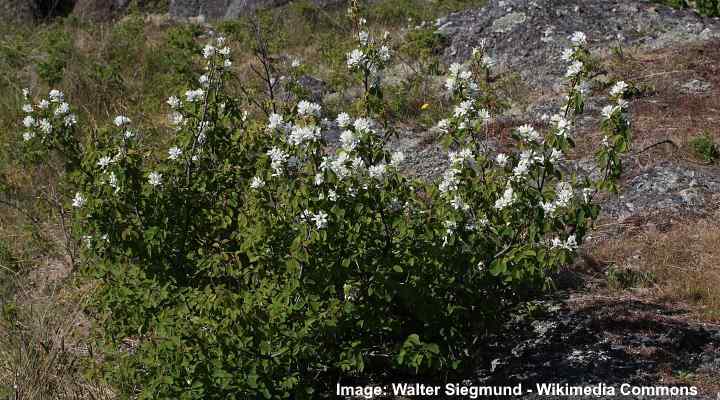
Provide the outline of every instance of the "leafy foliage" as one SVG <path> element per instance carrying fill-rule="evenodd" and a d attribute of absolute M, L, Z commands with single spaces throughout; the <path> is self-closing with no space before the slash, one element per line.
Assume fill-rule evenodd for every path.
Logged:
<path fill-rule="evenodd" d="M 705 132 L 704 134 L 692 138 L 689 143 L 693 151 L 706 162 L 710 163 L 714 162 L 720 158 L 720 147 L 709 133 Z"/>
<path fill-rule="evenodd" d="M 380 77 L 393 56 L 389 34 L 378 37 L 368 32 L 355 2 L 348 13 L 354 24 L 358 47 L 347 54 L 346 65 L 363 92 L 354 105 L 353 116 L 343 112 L 332 122 L 323 119 L 322 106 L 302 99 L 296 85 L 297 72 L 285 71 L 285 81 L 272 78 L 282 73 L 261 42 L 256 48 L 264 85 L 239 97 L 231 94 L 232 64 L 224 38 L 219 37 L 202 49 L 206 69 L 197 86 L 189 87 L 183 98 L 170 97 L 173 146 L 165 152 L 150 146 L 130 118 L 117 116 L 111 128 L 100 130 L 87 142 L 78 141 L 76 121 L 61 92 L 53 91 L 47 100 L 25 106 L 25 143 L 37 153 L 52 152 L 65 157 L 68 183 L 74 185 L 75 233 L 85 248 L 86 273 L 100 282 L 91 309 L 104 330 L 106 374 L 126 397 L 198 399 L 219 398 L 315 398 L 341 378 L 384 369 L 412 373 L 461 368 L 478 353 L 485 334 L 496 329 L 516 304 L 551 286 L 550 274 L 570 260 L 600 209 L 592 200 L 599 190 L 614 190 L 629 143 L 624 83 L 618 82 L 611 90 L 612 105 L 603 110 L 605 139 L 597 154 L 604 177 L 599 181 L 568 175 L 559 165 L 573 145 L 571 126 L 582 109 L 591 68 L 583 34 L 576 33 L 563 57 L 571 64 L 566 75 L 568 95 L 560 112 L 546 121 L 545 133 L 528 124 L 513 132 L 517 151 L 493 156 L 486 145 L 491 120 L 505 108 L 493 89 L 492 60 L 479 47 L 467 65 L 452 65 L 445 85 L 457 108 L 437 126 L 449 150 L 450 166 L 439 183 L 413 180 L 401 173 L 405 155 L 387 151 L 387 141 L 395 133 L 384 117 L 385 99 Z M 340 130 L 340 144 L 332 145 L 325 139 L 328 129 Z M 283 101 L 277 95 L 282 86 L 296 94 Z M 122 349 L 127 340 L 134 343 L 130 351 Z"/>

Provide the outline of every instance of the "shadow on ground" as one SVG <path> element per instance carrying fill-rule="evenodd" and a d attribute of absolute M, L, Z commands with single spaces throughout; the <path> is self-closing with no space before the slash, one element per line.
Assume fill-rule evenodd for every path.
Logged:
<path fill-rule="evenodd" d="M 618 387 L 624 383 L 641 386 L 679 384 L 692 377 L 701 382 L 701 396 L 691 398 L 716 399 L 717 382 L 711 381 L 720 376 L 720 328 L 702 325 L 682 320 L 683 310 L 629 298 L 606 298 L 576 294 L 566 294 L 564 298 L 547 301 L 548 313 L 530 322 L 516 321 L 509 325 L 504 335 L 499 335 L 489 349 L 490 366 L 477 372 L 478 380 L 487 385 L 504 385 L 522 383 L 525 388 L 534 388 L 537 383 L 554 383 L 574 385 L 589 385 L 601 383 Z M 529 395 L 525 398 L 562 398 L 545 396 Z M 642 398 L 617 396 L 612 398 Z"/>

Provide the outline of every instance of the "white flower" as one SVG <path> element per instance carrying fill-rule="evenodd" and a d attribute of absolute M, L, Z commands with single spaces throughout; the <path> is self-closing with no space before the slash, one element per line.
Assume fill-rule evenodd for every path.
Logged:
<path fill-rule="evenodd" d="M 557 207 L 556 203 L 552 202 L 544 202 L 540 204 L 548 218 L 553 216 L 555 212 Z"/>
<path fill-rule="evenodd" d="M 330 189 L 328 192 L 328 200 L 332 201 L 333 202 L 337 201 L 337 194 L 334 190 Z"/>
<path fill-rule="evenodd" d="M 559 182 L 556 187 L 557 196 L 556 203 L 558 207 L 565 207 L 569 206 L 574 194 L 572 186 L 567 182 Z"/>
<path fill-rule="evenodd" d="M 55 116 L 61 116 L 66 114 L 69 113 L 70 109 L 69 104 L 65 102 L 61 102 L 55 110 L 54 113 Z"/>
<path fill-rule="evenodd" d="M 76 208 L 81 208 L 86 204 L 86 200 L 80 192 L 77 192 L 72 202 L 72 206 Z"/>
<path fill-rule="evenodd" d="M 628 84 L 623 81 L 619 81 L 614 84 L 610 90 L 611 97 L 612 96 L 622 96 L 627 88 L 628 88 Z"/>
<path fill-rule="evenodd" d="M 312 216 L 312 219 L 315 224 L 317 229 L 322 229 L 326 227 L 328 222 L 328 214 L 321 210 L 316 214 Z"/>
<path fill-rule="evenodd" d="M 458 75 L 463 69 L 462 65 L 458 63 L 452 63 L 449 68 L 449 70 L 450 74 L 454 75 Z"/>
<path fill-rule="evenodd" d="M 456 85 L 456 81 L 457 81 L 455 77 L 449 77 L 446 79 L 445 86 L 446 90 L 449 92 L 453 92 L 455 89 Z"/>
<path fill-rule="evenodd" d="M 373 123 L 371 119 L 365 118 L 357 118 L 354 123 L 354 127 L 357 132 L 362 132 L 367 133 L 371 132 Z"/>
<path fill-rule="evenodd" d="M 564 61 L 568 62 L 572 61 L 573 58 L 575 53 L 575 50 L 570 48 L 565 48 L 567 49 L 564 49 L 561 55 L 561 59 Z"/>
<path fill-rule="evenodd" d="M 449 152 L 450 165 L 463 165 L 467 161 L 472 161 L 474 158 L 474 156 L 471 149 L 467 148 L 464 148 L 458 152 Z"/>
<path fill-rule="evenodd" d="M 384 164 L 376 164 L 378 165 L 373 165 L 368 168 L 368 170 L 369 176 L 378 180 L 382 180 L 383 177 L 386 171 L 386 165 Z"/>
<path fill-rule="evenodd" d="M 551 247 L 554 248 L 562 248 L 564 245 L 563 241 L 557 237 L 556 237 L 552 239 L 551 243 Z"/>
<path fill-rule="evenodd" d="M 448 235 L 449 234 L 452 234 L 453 232 L 457 227 L 457 223 L 454 221 L 450 220 L 446 220 L 443 224 L 447 230 Z"/>
<path fill-rule="evenodd" d="M 124 116 L 116 116 L 114 120 L 114 124 L 118 127 L 122 127 L 129 124 L 131 121 L 130 119 Z"/>
<path fill-rule="evenodd" d="M 224 60 L 223 65 L 224 68 L 228 69 L 232 67 L 232 65 L 233 65 L 231 60 Z"/>
<path fill-rule="evenodd" d="M 28 141 L 35 137 L 35 133 L 31 131 L 28 131 L 23 133 L 23 137 L 24 141 Z"/>
<path fill-rule="evenodd" d="M 504 192 L 502 197 L 497 200 L 494 207 L 497 209 L 501 210 L 507 207 L 513 203 L 515 199 L 513 187 L 509 186 L 509 184 Z"/>
<path fill-rule="evenodd" d="M 575 32 L 570 38 L 571 42 L 576 46 L 583 46 L 587 44 L 587 39 L 586 35 L 582 32 Z"/>
<path fill-rule="evenodd" d="M 557 129 L 556 134 L 558 136 L 567 137 L 567 131 L 571 126 L 571 122 L 564 117 L 564 115 L 556 114 L 549 118 L 555 125 Z"/>
<path fill-rule="evenodd" d="M 44 99 L 38 103 L 38 107 L 42 109 L 48 109 L 50 104 L 51 103 Z"/>
<path fill-rule="evenodd" d="M 584 202 L 589 203 L 592 199 L 593 196 L 595 192 L 595 189 L 591 188 L 584 188 L 582 191 L 583 198 Z"/>
<path fill-rule="evenodd" d="M 31 116 L 26 116 L 23 120 L 23 125 L 27 128 L 32 128 L 34 125 L 35 127 L 36 120 Z"/>
<path fill-rule="evenodd" d="M 509 159 L 508 156 L 502 153 L 501 153 L 496 156 L 496 161 L 497 163 L 500 167 L 504 167 L 507 163 Z"/>
<path fill-rule="evenodd" d="M 550 156 L 550 161 L 551 163 L 555 163 L 563 159 L 563 152 L 557 149 L 553 149 Z"/>
<path fill-rule="evenodd" d="M 579 74 L 582 70 L 584 66 L 584 64 L 580 61 L 574 61 L 568 68 L 566 73 L 566 77 L 573 77 Z"/>
<path fill-rule="evenodd" d="M 451 192 L 457 190 L 459 182 L 459 178 L 458 177 L 459 171 L 453 168 L 450 168 L 444 172 L 442 181 L 439 185 L 439 189 L 442 193 L 446 193 Z"/>
<path fill-rule="evenodd" d="M 342 143 L 342 148 L 348 151 L 352 151 L 357 145 L 358 141 L 353 132 L 348 130 L 346 130 L 341 133 L 340 137 L 341 145 Z"/>
<path fill-rule="evenodd" d="M 347 168 L 346 163 L 349 158 L 347 152 L 340 152 L 336 158 L 330 163 L 330 168 L 336 175 L 340 179 L 344 179 L 350 175 L 350 170 Z"/>
<path fill-rule="evenodd" d="M 43 119 L 39 121 L 39 127 L 42 132 L 49 135 L 52 131 L 53 128 L 49 120 L 45 119 Z"/>
<path fill-rule="evenodd" d="M 606 148 L 607 148 L 611 147 L 609 139 L 607 135 L 604 135 L 601 141 L 602 146 Z"/>
<path fill-rule="evenodd" d="M 570 235 L 564 243 L 561 239 L 557 238 L 552 239 L 551 244 L 551 248 L 565 249 L 571 251 L 578 248 L 576 240 L 576 235 Z"/>
<path fill-rule="evenodd" d="M 203 74 L 198 79 L 199 84 L 203 86 L 207 86 L 209 83 L 209 78 L 207 75 Z"/>
<path fill-rule="evenodd" d="M 268 128 L 272 130 L 275 129 L 280 128 L 284 126 L 284 120 L 282 115 L 276 113 L 272 113 L 269 117 L 269 119 Z"/>
<path fill-rule="evenodd" d="M 542 137 L 530 124 L 526 124 L 517 128 L 517 132 L 519 136 L 529 142 L 533 142 L 542 143 Z"/>
<path fill-rule="evenodd" d="M 172 96 L 168 98 L 167 103 L 172 109 L 176 109 L 180 107 L 181 105 L 181 101 L 178 97 L 174 96 Z"/>
<path fill-rule="evenodd" d="M 267 153 L 271 160 L 271 167 L 274 171 L 273 176 L 279 176 L 282 172 L 282 166 L 287 160 L 289 156 L 287 153 L 276 147 L 272 147 Z"/>
<path fill-rule="evenodd" d="M 112 158 L 108 156 L 102 156 L 97 163 L 98 166 L 103 169 L 107 167 L 112 161 Z"/>
<path fill-rule="evenodd" d="M 298 59 L 296 58 L 292 60 L 291 65 L 292 68 L 299 68 L 301 65 L 301 61 Z"/>
<path fill-rule="evenodd" d="M 381 60 L 386 61 L 388 61 L 391 57 L 391 51 L 389 47 L 384 45 L 378 50 L 378 54 Z"/>
<path fill-rule="evenodd" d="M 339 114 L 336 119 L 337 123 L 340 128 L 345 128 L 349 126 L 351 122 L 351 118 L 350 117 L 347 113 L 343 112 L 343 113 Z"/>
<path fill-rule="evenodd" d="M 438 122 L 437 127 L 440 130 L 444 132 L 447 132 L 449 128 L 449 122 L 447 119 L 443 119 Z"/>
<path fill-rule="evenodd" d="M 574 234 L 569 236 L 566 242 L 566 247 L 570 249 L 576 249 L 578 246 L 576 239 L 576 234 L 575 236 Z"/>
<path fill-rule="evenodd" d="M 195 90 L 190 90 L 186 91 L 186 98 L 188 102 L 194 102 L 203 98 L 205 93 L 202 89 L 197 89 Z"/>
<path fill-rule="evenodd" d="M 58 90 L 52 89 L 49 93 L 49 97 L 50 101 L 56 103 L 60 103 L 64 101 L 64 94 Z"/>
<path fill-rule="evenodd" d="M 168 150 L 168 158 L 172 160 L 176 160 L 177 159 L 181 156 L 183 152 L 182 151 L 179 147 L 173 147 Z"/>
<path fill-rule="evenodd" d="M 351 160 L 351 166 L 354 172 L 357 174 L 361 172 L 365 165 L 363 160 L 359 157 L 356 157 Z"/>
<path fill-rule="evenodd" d="M 478 111 L 478 118 L 482 120 L 483 122 L 487 123 L 490 119 L 490 115 L 489 111 L 485 109 L 482 109 Z"/>
<path fill-rule="evenodd" d="M 467 100 L 462 102 L 457 106 L 456 107 L 454 111 L 454 117 L 458 118 L 466 116 L 473 106 L 472 107 L 472 102 L 471 100 Z"/>
<path fill-rule="evenodd" d="M 169 116 L 168 115 L 170 123 L 176 126 L 181 126 L 184 122 L 185 121 L 184 116 L 180 113 L 176 112 L 172 112 Z"/>
<path fill-rule="evenodd" d="M 359 66 L 363 63 L 365 58 L 365 54 L 359 49 L 356 49 L 351 52 L 347 54 L 347 66 L 351 69 Z"/>
<path fill-rule="evenodd" d="M 315 141 L 321 137 L 320 128 L 316 126 L 305 126 L 303 127 L 295 126 L 291 132 L 288 139 L 289 143 L 295 145 L 299 145 L 305 142 L 310 141 Z"/>
<path fill-rule="evenodd" d="M 315 103 L 308 102 L 308 101 L 303 100 L 298 103 L 298 114 L 303 116 L 312 115 L 318 117 L 320 116 L 321 106 Z"/>
<path fill-rule="evenodd" d="M 450 203 L 452 207 L 456 210 L 465 210 L 469 208 L 469 207 L 470 206 L 465 204 L 460 196 L 456 195 L 451 201 Z"/>
<path fill-rule="evenodd" d="M 618 109 L 617 106 L 609 105 L 603 108 L 601 112 L 602 116 L 606 119 L 611 119 L 614 114 Z"/>
<path fill-rule="evenodd" d="M 222 56 L 227 58 L 230 54 L 231 53 L 231 49 L 229 47 L 225 46 L 219 50 L 219 52 Z"/>
<path fill-rule="evenodd" d="M 203 57 L 207 59 L 208 58 L 212 57 L 215 53 L 216 52 L 216 48 L 213 46 L 209 44 L 207 44 L 203 49 Z"/>
<path fill-rule="evenodd" d="M 400 165 L 405 159 L 404 153 L 400 151 L 397 151 L 392 154 L 391 159 L 391 165 L 396 166 Z"/>
<path fill-rule="evenodd" d="M 257 176 L 255 176 L 251 181 L 250 187 L 253 189 L 260 189 L 264 187 L 265 185 L 265 181 L 261 178 Z"/>
<path fill-rule="evenodd" d="M 22 91 L 23 98 L 26 99 L 29 97 L 30 93 L 29 89 L 25 88 L 23 88 Z"/>
<path fill-rule="evenodd" d="M 314 184 L 317 186 L 321 186 L 324 181 L 324 175 L 321 173 L 317 173 L 314 178 Z"/>
<path fill-rule="evenodd" d="M 148 183 L 151 185 L 156 187 L 162 184 L 162 176 L 160 173 L 156 172 L 151 172 L 148 176 Z"/>
<path fill-rule="evenodd" d="M 22 108 L 22 109 L 25 113 L 29 113 L 33 112 L 33 106 L 30 104 L 24 104 Z"/>
<path fill-rule="evenodd" d="M 64 124 L 66 127 L 70 127 L 75 125 L 77 123 L 77 119 L 75 114 L 69 114 L 71 115 L 67 115 L 64 119 Z"/>
<path fill-rule="evenodd" d="M 495 66 L 496 62 L 493 58 L 488 55 L 484 55 L 481 61 L 484 67 L 488 69 L 490 69 Z"/>

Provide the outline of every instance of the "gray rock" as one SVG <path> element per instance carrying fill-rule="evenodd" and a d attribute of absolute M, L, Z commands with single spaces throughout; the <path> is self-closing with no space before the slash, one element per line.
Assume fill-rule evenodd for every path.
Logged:
<path fill-rule="evenodd" d="M 492 26 L 492 31 L 496 33 L 505 33 L 509 32 L 518 25 L 524 23 L 528 17 L 524 13 L 518 12 L 514 12 L 506 15 L 495 20 Z"/>
<path fill-rule="evenodd" d="M 171 0 L 170 3 L 169 13 L 174 17 L 183 18 L 199 18 L 211 20 L 232 19 L 248 14 L 258 9 L 281 6 L 290 2 L 292 0 Z M 339 3 L 343 0 L 312 0 L 313 4 L 320 6 L 324 6 Z"/>
<path fill-rule="evenodd" d="M 35 8 L 32 2 L 24 0 L 4 0 L 0 2 L 0 21 L 10 21 L 15 22 L 33 20 L 35 13 Z"/>
<path fill-rule="evenodd" d="M 629 178 L 624 184 L 620 196 L 610 199 L 603 207 L 603 211 L 610 215 L 618 217 L 627 217 L 635 215 L 647 216 L 670 212 L 674 214 L 701 215 L 711 212 L 712 202 L 708 200 L 720 192 L 720 171 L 716 168 L 693 165 L 678 165 L 668 161 L 663 161 Z"/>
<path fill-rule="evenodd" d="M 706 81 L 694 79 L 686 83 L 681 86 L 682 91 L 688 94 L 701 94 L 707 92 L 712 89 L 712 84 Z"/>
<path fill-rule="evenodd" d="M 101 21 L 105 21 L 121 15 L 126 9 L 129 4 L 129 0 L 77 0 L 72 11 L 73 15 L 86 19 Z"/>
<path fill-rule="evenodd" d="M 501 66 L 520 72 L 522 77 L 534 87 L 551 88 L 564 73 L 565 64 L 560 58 L 561 51 L 569 44 L 568 36 L 577 30 L 587 33 L 591 49 L 606 49 L 619 43 L 624 46 L 642 46 L 648 48 L 660 48 L 675 43 L 703 40 L 720 35 L 720 22 L 714 19 L 700 17 L 690 10 L 677 10 L 646 0 L 635 1 L 617 0 L 598 1 L 594 0 L 489 0 L 486 7 L 454 13 L 437 21 L 438 30 L 449 37 L 450 43 L 443 56 L 446 63 L 465 61 L 483 39 L 487 39 L 491 55 L 495 56 Z"/>

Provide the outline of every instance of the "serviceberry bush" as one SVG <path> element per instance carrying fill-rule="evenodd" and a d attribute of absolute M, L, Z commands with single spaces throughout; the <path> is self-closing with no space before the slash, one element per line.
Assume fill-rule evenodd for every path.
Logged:
<path fill-rule="evenodd" d="M 195 87 L 168 99 L 172 144 L 163 150 L 143 145 L 142 129 L 125 116 L 116 116 L 112 125 L 80 143 L 76 118 L 59 91 L 34 105 L 27 96 L 24 140 L 33 151 L 59 153 L 67 158 L 68 180 L 74 188 L 67 196 L 76 216 L 73 231 L 84 248 L 84 269 L 98 283 L 90 310 L 100 325 L 105 348 L 102 369 L 124 397 L 188 399 L 313 398 L 331 395 L 335 382 L 379 371 L 391 374 L 459 370 L 478 359 L 484 336 L 498 328 L 518 303 L 550 286 L 551 274 L 571 259 L 600 210 L 594 199 L 599 191 L 612 190 L 621 171 L 621 155 L 628 150 L 630 137 L 624 82 L 612 86 L 609 105 L 603 111 L 604 138 L 597 155 L 603 178 L 597 181 L 567 173 L 562 162 L 573 146 L 573 127 L 589 88 L 590 65 L 585 35 L 576 32 L 562 58 L 570 63 L 565 78 L 568 91 L 561 108 L 543 123 L 547 130 L 524 124 L 513 131 L 514 150 L 494 155 L 487 145 L 492 123 L 504 106 L 494 93 L 490 77 L 494 62 L 481 45 L 466 64 L 453 64 L 445 85 L 457 105 L 450 116 L 437 124 L 449 151 L 449 167 L 437 183 L 415 180 L 403 175 L 404 154 L 388 151 L 387 139 L 394 133 L 378 112 L 382 105 L 381 77 L 393 54 L 389 36 L 370 33 L 353 5 L 358 47 L 347 55 L 347 66 L 364 92 L 354 112 L 327 116 L 320 105 L 301 98 L 263 108 L 267 114 L 246 112 L 252 101 L 231 94 L 232 61 L 224 38 L 217 38 L 201 50 L 206 69 Z M 329 130 L 339 130 L 339 143 L 327 142 Z"/>

